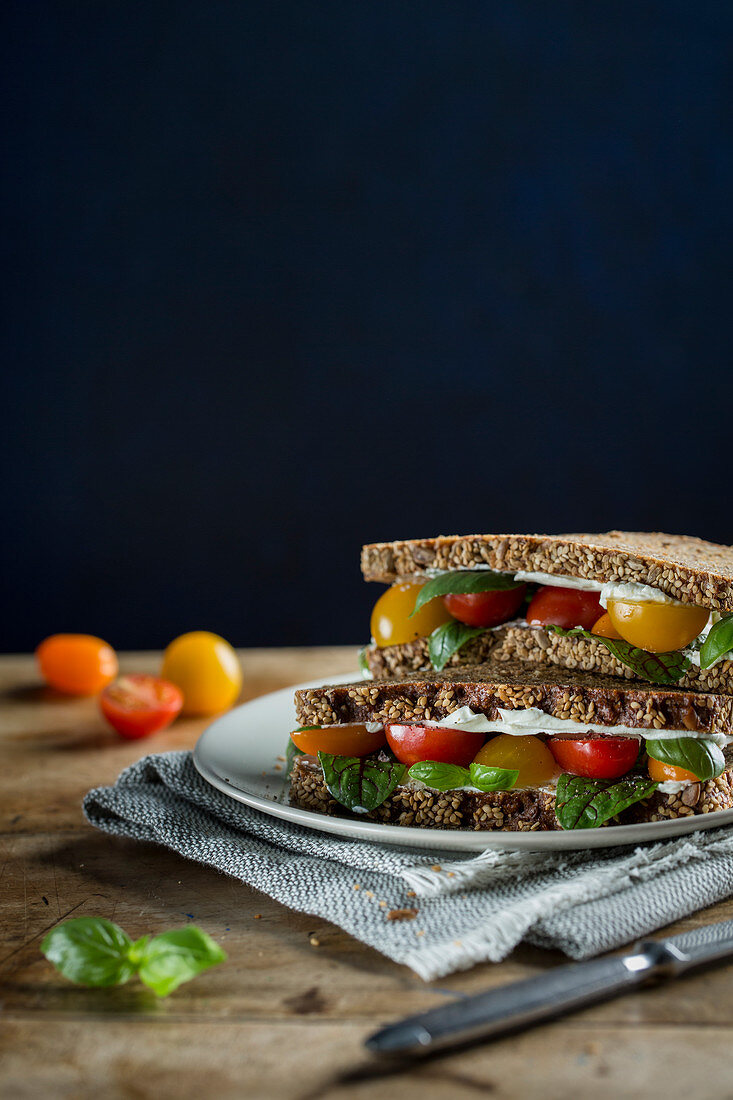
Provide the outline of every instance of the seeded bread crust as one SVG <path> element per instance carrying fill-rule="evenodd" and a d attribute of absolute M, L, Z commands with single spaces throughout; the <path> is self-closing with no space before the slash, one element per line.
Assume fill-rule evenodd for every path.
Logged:
<path fill-rule="evenodd" d="M 452 656 L 446 667 L 452 668 L 467 667 L 487 661 L 524 661 L 537 665 L 550 665 L 572 670 L 597 671 L 607 676 L 645 683 L 613 655 L 601 641 L 576 637 L 565 637 L 547 631 L 540 627 L 503 627 L 473 639 Z M 411 643 L 381 649 L 373 644 L 365 648 L 363 654 L 374 678 L 403 677 L 422 671 L 431 672 L 427 639 L 417 639 Z M 725 660 L 708 669 L 693 667 L 679 679 L 678 687 L 733 695 L 733 661 Z"/>
<path fill-rule="evenodd" d="M 611 531 L 599 534 L 530 535 L 510 534 L 454 536 L 371 544 L 362 547 L 361 564 L 365 579 L 390 583 L 399 578 L 424 576 L 427 569 L 473 568 L 483 565 L 499 571 L 514 572 L 519 570 L 577 577 L 602 582 L 614 580 L 648 584 L 683 602 L 722 611 L 733 610 L 733 547 L 711 543 L 697 538 L 656 533 Z"/>
<path fill-rule="evenodd" d="M 399 645 L 382 648 L 372 644 L 364 648 L 364 656 L 371 673 L 376 678 L 403 677 L 419 671 L 432 671 L 428 650 L 428 638 L 418 638 L 413 641 Z M 446 667 L 455 668 L 482 664 L 491 656 L 503 639 L 503 633 L 499 631 L 491 631 L 470 640 L 448 660 Z"/>
<path fill-rule="evenodd" d="M 399 786 L 382 805 L 368 814 L 353 815 L 329 795 L 318 760 L 308 756 L 299 756 L 294 762 L 290 787 L 290 803 L 304 809 L 329 815 L 413 827 L 483 831 L 546 831 L 560 828 L 555 816 L 555 797 L 553 791 L 535 788 L 484 793 L 459 790 L 440 792 L 427 788 L 418 790 L 408 786 Z M 608 824 L 625 824 L 672 819 L 733 808 L 733 767 L 714 780 L 691 784 L 677 795 L 666 795 L 655 792 L 650 798 L 631 807 Z"/>
<path fill-rule="evenodd" d="M 612 676 L 578 670 L 561 670 L 549 682 L 545 668 L 510 659 L 469 668 L 451 669 L 432 674 L 420 673 L 399 679 L 361 681 L 349 684 L 302 689 L 295 693 L 296 714 L 300 725 L 327 725 L 376 721 L 395 723 L 442 719 L 464 705 L 493 719 L 499 717 L 497 708 L 520 709 L 535 707 L 557 717 L 606 725 L 622 725 L 642 729 L 679 729 L 730 734 L 733 729 L 733 696 L 640 683 L 627 684 Z"/>
<path fill-rule="evenodd" d="M 521 660 L 544 666 L 550 665 L 601 673 L 605 675 L 643 683 L 630 669 L 621 662 L 599 640 L 576 637 L 565 637 L 546 631 L 540 627 L 525 628 L 509 627 L 495 633 L 496 637 L 490 659 L 501 662 Z M 675 685 L 680 689 L 691 688 L 697 691 L 733 695 L 733 661 L 723 660 L 707 670 L 692 666 Z"/>

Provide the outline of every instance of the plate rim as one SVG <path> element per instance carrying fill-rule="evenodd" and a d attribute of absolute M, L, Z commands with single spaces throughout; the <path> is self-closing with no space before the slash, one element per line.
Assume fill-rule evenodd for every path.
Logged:
<path fill-rule="evenodd" d="M 230 724 L 232 716 L 244 711 L 254 703 L 266 703 L 268 699 L 307 688 L 350 682 L 360 679 L 360 672 L 311 679 L 306 682 L 290 685 L 253 697 L 214 719 L 199 736 L 192 752 L 193 765 L 204 780 L 225 795 L 268 815 L 307 828 L 343 837 L 414 848 L 416 852 L 430 848 L 468 852 L 496 848 L 511 850 L 556 851 L 576 851 L 654 843 L 733 822 L 733 808 L 708 814 L 693 815 L 664 821 L 635 823 L 607 828 L 599 827 L 581 830 L 547 830 L 530 832 L 423 829 L 321 814 L 251 792 L 220 775 L 206 761 L 207 743 L 219 734 L 225 723 Z M 646 833 L 653 828 L 653 836 L 639 836 L 639 831 Z"/>

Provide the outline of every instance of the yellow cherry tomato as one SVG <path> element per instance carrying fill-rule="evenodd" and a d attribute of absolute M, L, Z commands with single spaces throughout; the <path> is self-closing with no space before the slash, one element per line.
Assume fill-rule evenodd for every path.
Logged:
<path fill-rule="evenodd" d="M 56 634 L 45 639 L 36 649 L 36 656 L 42 676 L 50 686 L 60 692 L 75 695 L 93 695 L 99 693 L 117 676 L 118 664 L 116 655 L 112 647 L 98 637 L 84 634 Z"/>
<path fill-rule="evenodd" d="M 160 676 L 180 687 L 184 697 L 184 712 L 191 714 L 210 714 L 219 712 L 231 707 L 239 696 L 242 683 L 242 672 L 236 652 L 221 636 L 205 631 L 195 631 L 179 636 L 165 649 Z"/>
<path fill-rule="evenodd" d="M 290 736 L 295 745 L 305 753 L 315 755 L 320 751 L 325 753 L 353 757 L 361 757 L 382 747 L 386 742 L 386 736 L 383 729 L 376 732 L 369 732 L 364 725 L 342 726 L 295 730 Z"/>
<path fill-rule="evenodd" d="M 658 782 L 662 782 L 671 780 L 678 782 L 693 782 L 698 780 L 698 777 L 688 770 L 683 768 L 660 762 L 650 757 L 648 759 L 648 771 L 651 779 Z"/>
<path fill-rule="evenodd" d="M 514 787 L 534 787 L 541 786 L 551 781 L 560 770 L 546 744 L 537 737 L 529 735 L 520 735 L 500 734 L 488 741 L 479 751 L 474 759 L 474 763 L 494 767 L 519 770 L 519 774 Z"/>
<path fill-rule="evenodd" d="M 621 636 L 615 628 L 610 616 L 607 611 L 593 626 L 591 632 L 592 634 L 610 639 L 620 640 Z"/>
<path fill-rule="evenodd" d="M 378 647 L 383 648 L 388 646 L 404 644 L 420 637 L 427 637 L 439 626 L 450 621 L 452 617 L 445 607 L 441 598 L 437 597 L 430 601 L 410 619 L 419 592 L 424 584 L 411 582 L 394 584 L 381 595 L 374 607 L 371 618 L 371 633 Z"/>
<path fill-rule="evenodd" d="M 613 625 L 623 639 L 640 648 L 652 652 L 666 652 L 683 648 L 696 638 L 708 621 L 709 610 L 697 606 L 648 602 L 636 602 L 621 600 L 609 600 L 607 611 Z"/>

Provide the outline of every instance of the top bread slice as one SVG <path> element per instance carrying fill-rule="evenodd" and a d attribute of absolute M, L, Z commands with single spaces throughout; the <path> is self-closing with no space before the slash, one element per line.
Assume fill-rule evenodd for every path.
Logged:
<path fill-rule="evenodd" d="M 401 723 L 439 721 L 465 706 L 492 719 L 499 718 L 498 709 L 525 709 L 534 707 L 556 717 L 608 726 L 623 725 L 651 733 L 663 729 L 733 734 L 733 697 L 729 695 L 639 683 L 628 685 L 614 677 L 589 672 L 553 668 L 551 678 L 544 668 L 528 665 L 519 659 L 427 674 L 421 673 L 399 679 L 384 679 L 298 690 L 295 694 L 296 714 L 301 726 L 317 726 L 374 721 Z"/>
<path fill-rule="evenodd" d="M 481 566 L 504 572 L 529 571 L 576 577 L 600 582 L 621 581 L 651 585 L 681 602 L 721 611 L 733 611 L 733 547 L 708 542 L 694 537 L 654 533 L 611 531 L 606 533 L 549 535 L 495 534 L 452 536 L 371 544 L 362 547 L 361 564 L 364 579 L 389 583 L 396 580 L 425 575 L 430 570 L 474 569 Z"/>

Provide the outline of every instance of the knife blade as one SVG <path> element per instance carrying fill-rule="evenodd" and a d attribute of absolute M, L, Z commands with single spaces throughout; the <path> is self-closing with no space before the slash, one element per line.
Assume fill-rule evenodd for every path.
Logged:
<path fill-rule="evenodd" d="M 733 954 L 733 920 L 709 925 L 674 937 L 641 941 L 628 954 L 556 967 L 548 973 L 513 983 L 415 1015 L 381 1029 L 366 1039 L 365 1045 L 372 1053 L 415 1054 L 431 1052 L 452 1042 L 465 1042 L 531 1026 L 590 1004 L 615 997 L 651 980 L 674 977 L 690 969 L 706 965 Z"/>

